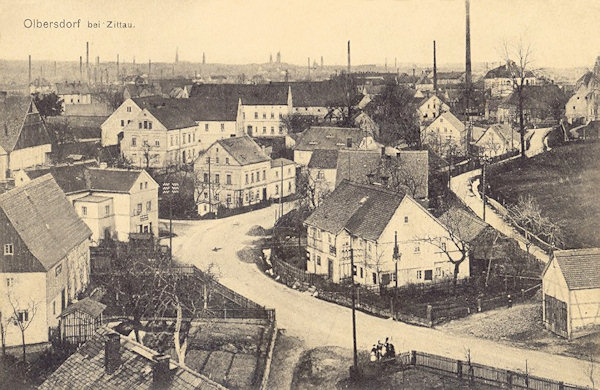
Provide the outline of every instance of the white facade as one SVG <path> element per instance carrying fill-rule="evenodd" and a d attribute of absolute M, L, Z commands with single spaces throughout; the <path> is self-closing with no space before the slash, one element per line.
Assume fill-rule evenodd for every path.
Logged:
<path fill-rule="evenodd" d="M 12 177 L 13 173 L 19 170 L 46 164 L 48 161 L 48 155 L 51 151 L 52 147 L 50 143 L 37 146 L 15 150 L 8 154 L 0 147 L 0 181 L 4 181 Z"/>
<path fill-rule="evenodd" d="M 291 104 L 287 105 L 241 105 L 242 115 L 242 127 L 247 135 L 254 137 L 263 137 L 284 136 L 287 134 L 287 130 L 282 120 L 284 116 L 290 115 L 292 112 Z"/>
<path fill-rule="evenodd" d="M 418 112 L 421 122 L 428 122 L 432 121 L 436 118 L 442 113 L 450 110 L 450 107 L 446 104 L 436 95 L 432 95 L 420 104 L 418 108 Z"/>
<path fill-rule="evenodd" d="M 101 142 L 102 146 L 119 145 L 119 133 L 123 132 L 125 127 L 137 117 L 137 115 L 143 110 L 131 99 L 127 99 L 109 116 L 101 126 Z"/>

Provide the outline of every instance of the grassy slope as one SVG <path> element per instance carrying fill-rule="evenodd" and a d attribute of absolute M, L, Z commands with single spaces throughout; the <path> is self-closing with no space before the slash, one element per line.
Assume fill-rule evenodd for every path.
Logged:
<path fill-rule="evenodd" d="M 518 202 L 519 196 L 532 195 L 542 207 L 543 213 L 563 226 L 566 248 L 591 247 L 600 247 L 600 236 L 598 220 L 600 216 L 600 202 L 598 198 L 600 191 L 600 142 L 582 144 L 571 144 L 555 148 L 548 152 L 524 161 L 515 160 L 493 169 L 488 177 L 492 188 L 492 196 L 509 204 Z"/>

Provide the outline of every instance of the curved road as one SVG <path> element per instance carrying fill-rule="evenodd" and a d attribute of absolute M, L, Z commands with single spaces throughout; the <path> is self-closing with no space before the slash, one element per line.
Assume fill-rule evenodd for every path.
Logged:
<path fill-rule="evenodd" d="M 279 328 L 286 328 L 288 334 L 304 341 L 307 348 L 330 345 L 352 348 L 350 309 L 323 301 L 280 284 L 261 272 L 255 265 L 241 262 L 235 252 L 254 241 L 245 233 L 254 225 L 260 225 L 266 228 L 272 226 L 277 205 L 272 207 L 220 220 L 173 223 L 177 236 L 174 240 L 174 253 L 181 262 L 193 264 L 204 270 L 211 262 L 218 265 L 221 275 L 220 282 L 261 305 L 275 309 Z M 379 339 L 390 336 L 398 351 L 415 349 L 463 360 L 470 349 L 473 361 L 511 370 L 524 370 L 526 359 L 531 374 L 555 379 L 575 384 L 588 385 L 589 379 L 586 375 L 587 363 L 576 359 L 512 347 L 486 340 L 447 334 L 435 329 L 423 328 L 372 316 L 357 312 L 357 334 L 359 348 L 366 350 Z M 215 252 L 212 248 L 221 248 Z M 599 374 L 596 383 L 600 382 Z"/>

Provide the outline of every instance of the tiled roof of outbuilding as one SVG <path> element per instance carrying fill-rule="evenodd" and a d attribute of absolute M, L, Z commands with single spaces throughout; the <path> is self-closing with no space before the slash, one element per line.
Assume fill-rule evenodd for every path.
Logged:
<path fill-rule="evenodd" d="M 563 250 L 558 250 L 554 252 L 554 258 L 558 263 L 569 289 L 585 289 L 600 288 L 600 248 L 587 248 L 583 249 Z"/>

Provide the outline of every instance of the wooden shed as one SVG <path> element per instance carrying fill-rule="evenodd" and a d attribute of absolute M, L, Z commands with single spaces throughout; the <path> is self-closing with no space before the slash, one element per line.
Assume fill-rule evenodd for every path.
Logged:
<path fill-rule="evenodd" d="M 545 327 L 555 333 L 569 339 L 600 331 L 600 248 L 588 248 L 586 249 L 564 250 L 555 251 L 542 274 L 543 310 L 543 319 Z"/>
<path fill-rule="evenodd" d="M 68 306 L 60 315 L 60 324 L 61 340 L 73 344 L 79 344 L 85 342 L 95 334 L 97 329 L 102 325 L 102 314 L 106 307 L 106 305 L 87 297 Z"/>

